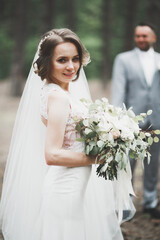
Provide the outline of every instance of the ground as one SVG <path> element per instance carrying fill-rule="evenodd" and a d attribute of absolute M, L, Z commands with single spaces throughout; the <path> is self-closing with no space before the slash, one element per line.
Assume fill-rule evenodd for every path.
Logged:
<path fill-rule="evenodd" d="M 160 240 L 160 220 L 155 220 L 150 218 L 149 214 L 143 214 L 142 209 L 142 201 L 143 191 L 142 189 L 143 169 L 140 162 L 137 165 L 135 176 L 135 188 L 136 198 L 134 199 L 134 203 L 137 211 L 134 217 L 131 221 L 121 224 L 123 234 L 124 236 L 124 240 Z M 17 108 L 19 102 L 19 98 L 14 98 L 9 96 L 9 83 L 3 80 L 0 84 L 0 134 L 1 138 L 0 147 L 0 194 L 1 190 L 5 165 L 8 152 L 11 135 Z M 92 81 L 89 85 L 93 99 L 104 97 L 104 96 L 110 98 L 110 84 L 107 85 L 106 88 L 102 87 L 98 81 Z M 160 197 L 160 182 L 158 186 L 159 192 L 159 199 Z M 2 240 L 2 236 L 0 236 L 0 240 Z M 159 208 L 160 211 L 160 205 Z M 99 240 L 101 239 L 96 239 Z M 105 239 L 108 240 L 110 239 Z"/>

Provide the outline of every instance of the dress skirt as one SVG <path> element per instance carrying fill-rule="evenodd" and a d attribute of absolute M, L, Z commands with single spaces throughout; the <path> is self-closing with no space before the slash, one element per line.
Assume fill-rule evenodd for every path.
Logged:
<path fill-rule="evenodd" d="M 40 215 L 36 225 L 32 240 L 122 240 L 123 238 L 115 210 L 113 188 L 112 182 L 101 179 L 96 176 L 94 171 L 94 167 L 89 166 L 72 168 L 52 166 L 49 169 L 44 182 Z M 105 184 L 105 194 L 101 184 Z"/>

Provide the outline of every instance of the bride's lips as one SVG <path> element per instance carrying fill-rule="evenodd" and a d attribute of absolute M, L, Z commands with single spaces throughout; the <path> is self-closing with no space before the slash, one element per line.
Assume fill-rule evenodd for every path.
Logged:
<path fill-rule="evenodd" d="M 75 72 L 71 72 L 73 73 L 65 73 L 63 74 L 67 77 L 73 77 L 75 74 Z"/>

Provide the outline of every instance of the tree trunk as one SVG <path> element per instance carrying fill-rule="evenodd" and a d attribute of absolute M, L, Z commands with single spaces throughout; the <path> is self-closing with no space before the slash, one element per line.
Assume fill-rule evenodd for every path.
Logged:
<path fill-rule="evenodd" d="M 123 51 L 127 51 L 132 49 L 134 45 L 134 40 L 133 42 L 134 36 L 134 30 L 136 17 L 137 5 L 138 1 L 136 0 L 126 0 L 126 4 L 124 20 L 124 40 Z"/>
<path fill-rule="evenodd" d="M 10 77 L 11 81 L 11 95 L 13 96 L 17 96 L 21 95 L 22 91 L 23 83 L 24 76 L 23 78 L 24 57 L 24 50 L 26 41 L 27 23 L 27 17 L 26 19 L 27 13 L 27 4 L 26 6 L 27 1 L 25 0 L 14 0 L 14 7 L 15 5 L 12 26 L 12 31 L 15 44 L 14 44 L 12 61 L 11 68 L 11 73 Z"/>
<path fill-rule="evenodd" d="M 111 58 L 111 37 L 111 0 L 103 0 L 102 3 L 102 80 L 103 86 L 106 86 L 106 80 L 107 82 L 110 78 L 111 76 L 112 63 Z"/>
<path fill-rule="evenodd" d="M 5 19 L 4 20 L 5 16 L 5 12 L 4 14 L 5 10 L 5 0 L 1 0 L 0 7 L 0 20 L 1 24 Z"/>
<path fill-rule="evenodd" d="M 66 23 L 67 27 L 74 31 L 76 31 L 76 16 L 75 1 L 73 0 L 66 0 L 66 10 L 67 14 L 66 19 Z"/>
<path fill-rule="evenodd" d="M 43 27 L 42 29 L 43 33 L 44 33 L 54 28 L 55 26 L 56 9 L 56 0 L 43 0 L 44 8 L 44 16 Z"/>
<path fill-rule="evenodd" d="M 157 43 L 156 44 L 156 48 L 159 49 L 160 49 L 160 38 L 159 40 L 160 32 L 159 24 L 160 20 L 160 1 L 158 0 L 147 0 L 146 16 L 147 22 L 151 23 L 152 24 L 156 27 L 156 31 L 158 39 Z"/>

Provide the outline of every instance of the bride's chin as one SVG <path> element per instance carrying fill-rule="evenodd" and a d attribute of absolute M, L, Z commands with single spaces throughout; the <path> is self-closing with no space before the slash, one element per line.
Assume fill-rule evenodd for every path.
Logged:
<path fill-rule="evenodd" d="M 71 77 L 73 78 L 66 78 L 66 82 L 71 82 L 75 80 L 76 76 Z"/>

